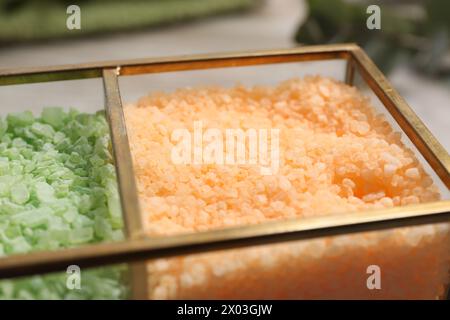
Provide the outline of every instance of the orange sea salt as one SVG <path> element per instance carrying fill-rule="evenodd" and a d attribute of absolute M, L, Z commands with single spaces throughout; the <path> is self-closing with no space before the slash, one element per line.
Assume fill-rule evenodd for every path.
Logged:
<path fill-rule="evenodd" d="M 405 147 L 384 117 L 375 113 L 368 100 L 354 88 L 328 78 L 308 77 L 286 81 L 274 87 L 252 87 L 180 89 L 172 93 L 155 93 L 125 107 L 125 116 L 146 230 L 150 235 L 166 235 L 289 218 L 299 218 L 404 205 L 437 200 L 440 196 L 438 190 L 411 151 Z M 401 228 L 397 230 L 320 239 L 310 241 L 159 260 L 149 264 L 149 290 L 151 298 L 405 298 L 435 298 L 443 294 L 444 285 L 449 279 L 450 248 L 448 236 L 448 225 Z M 193 130 L 194 121 L 202 121 L 205 128 L 280 129 L 280 167 L 276 175 L 262 176 L 255 165 L 174 165 L 170 156 L 174 143 L 171 139 L 172 130 L 183 128 Z M 380 265 L 385 276 L 383 289 L 375 292 L 366 288 L 366 267 L 372 264 Z"/>

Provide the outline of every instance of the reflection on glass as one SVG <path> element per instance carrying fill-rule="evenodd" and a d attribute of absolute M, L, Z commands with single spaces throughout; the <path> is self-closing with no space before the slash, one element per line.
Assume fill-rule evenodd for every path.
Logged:
<path fill-rule="evenodd" d="M 126 299 L 129 295 L 129 289 L 126 278 L 127 270 L 126 265 L 118 265 L 86 270 L 79 269 L 77 266 L 69 266 L 66 273 L 57 273 L 45 275 L 40 275 L 16 279 L 4 280 L 0 280 L 0 299 L 37 299 L 41 300 L 64 299 L 74 300 L 89 299 Z"/>
<path fill-rule="evenodd" d="M 174 258 L 154 260 L 148 263 L 149 280 L 149 296 L 153 299 L 430 299 L 445 298 L 450 281 L 450 224 L 445 224 L 403 228 L 390 230 L 331 237 L 273 245 L 200 254 Z"/>

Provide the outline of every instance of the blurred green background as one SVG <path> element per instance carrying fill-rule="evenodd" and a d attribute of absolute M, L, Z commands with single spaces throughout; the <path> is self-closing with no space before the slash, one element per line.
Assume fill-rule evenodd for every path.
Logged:
<path fill-rule="evenodd" d="M 256 4 L 256 0 L 125 0 L 84 0 L 80 1 L 60 0 L 0 0 L 0 41 L 7 42 L 13 42 L 72 37 L 116 31 L 127 31 L 147 27 L 154 27 L 223 13 L 239 11 L 251 8 Z M 76 32 L 64 28 L 68 16 L 66 12 L 67 7 L 72 4 L 77 5 L 82 9 L 82 28 Z"/>
<path fill-rule="evenodd" d="M 390 71 L 401 59 L 411 60 L 411 65 L 428 74 L 438 76 L 448 76 L 450 72 L 449 48 L 450 26 L 450 1 L 446 0 L 375 1 L 313 0 L 308 0 L 309 14 L 297 32 L 296 39 L 299 43 L 322 43 L 355 42 L 364 47 L 366 51 L 385 72 Z M 381 30 L 371 30 L 364 28 L 368 15 L 365 10 L 371 3 L 379 5 L 381 16 Z"/>
<path fill-rule="evenodd" d="M 299 45 L 345 42 L 356 42 L 364 48 L 445 147 L 450 151 L 450 52 L 449 48 L 450 0 L 380 0 L 376 1 L 364 0 L 117 0 L 0 0 L 0 68 L 11 68 L 86 62 L 103 60 L 124 59 L 216 52 L 295 47 Z M 31 90 L 29 95 L 24 95 L 21 87 L 9 87 L 6 92 L 0 94 L 4 108 L 10 110 L 29 101 L 34 93 L 41 96 L 55 92 L 51 88 L 47 89 L 36 85 Z M 370 30 L 366 28 L 367 6 L 374 3 L 380 6 L 381 12 L 381 30 Z M 81 7 L 81 30 L 68 30 L 66 26 L 67 8 L 71 3 Z M 82 105 L 93 105 L 89 94 L 79 94 L 73 97 Z M 89 85 L 72 83 L 73 92 L 90 90 Z M 68 92 L 60 92 L 62 98 L 67 97 Z M 141 84 L 142 91 L 148 88 Z M 319 66 L 316 73 L 322 73 Z"/>

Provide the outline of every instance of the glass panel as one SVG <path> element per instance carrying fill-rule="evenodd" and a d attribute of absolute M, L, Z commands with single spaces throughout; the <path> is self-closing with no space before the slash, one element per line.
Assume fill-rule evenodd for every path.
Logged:
<path fill-rule="evenodd" d="M 308 75 L 313 75 L 317 74 L 333 78 L 340 81 L 345 81 L 346 60 L 337 59 L 335 60 L 329 60 L 273 64 L 264 65 L 200 70 L 162 73 L 133 76 L 125 76 L 119 78 L 122 98 L 124 103 L 130 103 L 136 101 L 144 95 L 153 92 L 163 91 L 167 92 L 186 87 L 211 86 L 221 86 L 230 87 L 240 84 L 247 86 L 258 85 L 275 85 L 283 81 L 293 78 L 301 78 Z"/>
<path fill-rule="evenodd" d="M 148 263 L 149 277 L 149 297 L 153 299 L 443 299 L 447 296 L 450 280 L 450 224 L 441 224 L 420 226 L 321 238 L 248 248 L 229 250 L 164 259 L 155 260 Z"/>
<path fill-rule="evenodd" d="M 120 78 L 127 127 L 137 180 L 146 233 L 151 236 L 165 236 L 291 218 L 306 219 L 310 217 L 376 209 L 433 201 L 447 197 L 448 192 L 419 154 L 409 151 L 411 143 L 397 133 L 401 131 L 371 92 L 360 86 L 358 91 L 342 83 L 345 78 L 345 61 L 311 62 L 170 73 Z M 324 238 L 313 240 L 156 260 L 148 263 L 150 298 L 222 299 L 251 299 L 356 298 L 360 299 L 395 298 L 444 298 L 449 281 L 449 224 L 441 224 Z M 261 130 L 279 129 L 279 167 L 274 171 L 264 174 L 258 161 L 249 164 L 251 152 L 250 129 Z M 244 129 L 244 163 L 238 163 L 239 139 L 235 139 L 233 161 L 227 162 L 226 130 Z M 368 278 L 379 270 L 382 277 L 382 289 L 370 289 L 378 283 Z M 223 157 L 206 158 L 207 150 L 221 150 Z M 272 135 L 267 141 L 267 156 L 274 148 Z M 211 143 L 216 135 L 220 139 L 219 147 Z M 265 149 L 258 142 L 255 147 L 258 152 Z"/>
<path fill-rule="evenodd" d="M 2 107 L 0 115 L 0 256 L 20 254 L 38 250 L 56 250 L 106 241 L 122 241 L 125 235 L 108 126 L 103 108 L 103 89 L 101 79 L 95 79 L 8 86 L 0 86 L 0 96 Z M 11 298 L 69 298 L 73 297 L 96 298 L 119 296 L 117 292 L 123 286 L 116 271 L 107 270 L 88 273 L 91 283 L 86 290 L 71 294 L 63 285 L 65 275 L 40 276 L 18 281 L 0 281 L 0 299 Z M 106 289 L 115 285 L 116 289 L 108 293 Z"/>
<path fill-rule="evenodd" d="M 331 60 L 311 62 L 177 72 L 120 78 L 126 123 L 139 191 L 144 223 L 149 235 L 167 235 L 190 232 L 290 218 L 303 218 L 347 212 L 371 210 L 438 200 L 441 196 L 439 189 L 422 163 L 400 140 L 400 128 L 391 126 L 384 120 L 387 113 L 373 97 L 366 98 L 368 91 L 358 91 L 342 82 L 345 78 L 346 60 Z M 150 93 L 133 103 L 128 103 L 146 92 Z"/>

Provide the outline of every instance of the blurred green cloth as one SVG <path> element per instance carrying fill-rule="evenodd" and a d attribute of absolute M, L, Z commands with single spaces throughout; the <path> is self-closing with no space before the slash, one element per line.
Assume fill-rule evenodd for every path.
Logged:
<path fill-rule="evenodd" d="M 81 1 L 59 0 L 0 0 L 0 42 L 13 42 L 42 39 L 73 37 L 83 35 L 104 32 L 129 30 L 147 27 L 164 25 L 191 19 L 204 17 L 222 13 L 248 9 L 257 4 L 258 0 L 87 0 Z M 81 30 L 67 30 L 66 21 L 69 16 L 66 12 L 68 5 L 78 5 L 81 10 Z"/>

